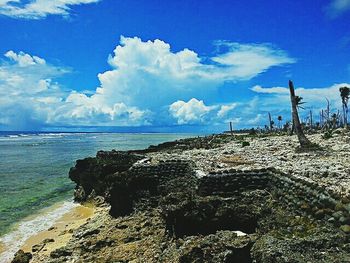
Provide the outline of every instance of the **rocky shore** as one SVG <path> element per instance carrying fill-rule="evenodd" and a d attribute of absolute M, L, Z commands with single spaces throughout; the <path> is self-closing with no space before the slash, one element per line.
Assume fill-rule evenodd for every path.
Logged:
<path fill-rule="evenodd" d="M 252 262 L 263 263 L 286 262 L 350 262 L 350 133 L 339 129 L 330 139 L 323 139 L 321 134 L 309 135 L 310 140 L 321 147 L 315 151 L 297 151 L 297 141 L 294 136 L 280 135 L 232 135 L 225 134 L 181 140 L 152 146 L 145 150 L 98 152 L 96 157 L 77 161 L 76 165 L 70 170 L 69 177 L 76 183 L 75 200 L 79 202 L 93 201 L 96 206 L 94 215 L 82 225 L 73 230 L 67 243 L 49 253 L 36 250 L 34 245 L 30 253 L 18 252 L 13 262 L 183 262 Z M 45 241 L 38 246 L 45 248 Z"/>

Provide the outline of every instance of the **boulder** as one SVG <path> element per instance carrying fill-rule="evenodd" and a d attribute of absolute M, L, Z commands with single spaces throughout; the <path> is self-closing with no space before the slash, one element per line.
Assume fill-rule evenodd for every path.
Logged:
<path fill-rule="evenodd" d="M 32 254 L 28 252 L 26 253 L 22 250 L 18 250 L 15 255 L 13 261 L 12 259 L 11 263 L 29 263 L 29 262 L 32 258 Z"/>

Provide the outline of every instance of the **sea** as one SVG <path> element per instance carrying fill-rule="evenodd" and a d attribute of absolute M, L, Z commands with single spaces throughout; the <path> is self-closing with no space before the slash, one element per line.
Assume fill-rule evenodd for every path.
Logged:
<path fill-rule="evenodd" d="M 72 200 L 74 184 L 68 177 L 69 168 L 74 166 L 76 160 L 95 155 L 98 150 L 119 150 L 142 149 L 167 141 L 196 136 L 199 134 L 151 133 L 147 134 L 139 133 L 62 133 L 40 132 L 0 132 L 0 263 L 8 262 L 15 252 L 22 246 L 26 239 L 38 232 L 45 230 L 53 224 L 55 220 L 76 206 Z"/>

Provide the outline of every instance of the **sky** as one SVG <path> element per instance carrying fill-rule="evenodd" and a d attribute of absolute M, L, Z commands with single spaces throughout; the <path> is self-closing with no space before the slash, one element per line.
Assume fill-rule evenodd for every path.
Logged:
<path fill-rule="evenodd" d="M 341 109 L 339 87 L 350 86 L 350 0 L 331 0 L 297 1 L 277 0 L 266 1 L 250 0 L 243 1 L 221 0 L 59 0 L 0 0 L 0 130 L 43 130 L 130 131 L 193 132 L 200 131 L 213 132 L 226 130 L 230 121 L 237 128 L 264 127 L 268 122 L 269 111 L 275 121 L 280 114 L 285 122 L 290 120 L 290 104 L 287 86 L 289 78 L 295 82 L 296 92 L 306 103 L 300 118 L 305 119 L 311 109 L 317 121 L 319 111 L 326 107 L 326 97 L 330 102 L 332 112 Z"/>

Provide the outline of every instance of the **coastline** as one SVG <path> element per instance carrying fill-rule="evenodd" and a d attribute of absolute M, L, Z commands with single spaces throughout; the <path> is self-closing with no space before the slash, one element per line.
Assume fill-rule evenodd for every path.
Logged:
<path fill-rule="evenodd" d="M 47 230 L 42 231 L 32 236 L 25 241 L 21 248 L 25 252 L 32 252 L 33 246 L 38 245 L 37 251 L 42 251 L 43 255 L 47 255 L 51 253 L 50 252 L 63 246 L 67 243 L 72 236 L 74 230 L 82 225 L 94 215 L 94 208 L 92 204 L 84 204 L 73 208 L 69 211 L 63 215 Z M 47 242 L 43 247 L 39 244 L 46 240 L 50 239 L 50 242 Z"/>
<path fill-rule="evenodd" d="M 70 238 L 74 229 L 85 223 L 87 219 L 92 217 L 94 213 L 94 207 L 90 204 L 86 204 L 84 205 L 75 203 L 72 201 L 65 201 L 54 204 L 50 207 L 41 210 L 37 213 L 26 218 L 20 222 L 15 226 L 14 230 L 6 234 L 0 238 L 0 263 L 6 263 L 11 262 L 14 254 L 21 248 L 24 252 L 32 252 L 32 247 L 41 243 L 46 239 L 54 240 L 54 242 L 49 242 L 45 247 L 45 252 L 49 252 L 66 244 Z"/>
<path fill-rule="evenodd" d="M 311 139 L 322 147 L 320 151 L 300 152 L 295 150 L 298 144 L 295 136 L 218 135 L 168 142 L 144 150 L 124 151 L 99 151 L 95 157 L 77 161 L 76 165 L 70 171 L 69 176 L 76 184 L 74 197 L 82 203 L 89 200 L 101 201 L 104 207 L 73 230 L 55 245 L 49 241 L 39 244 L 40 251 L 32 253 L 33 258 L 30 262 L 40 262 L 61 263 L 76 260 L 80 262 L 139 262 L 140 257 L 145 262 L 257 262 L 264 263 L 279 262 L 350 262 L 350 189 L 344 186 L 350 185 L 348 157 L 350 153 L 350 133 L 339 131 L 332 139 L 324 140 L 320 134 L 310 135 Z M 38 240 L 33 237 L 34 242 L 28 242 L 26 250 Z"/>

